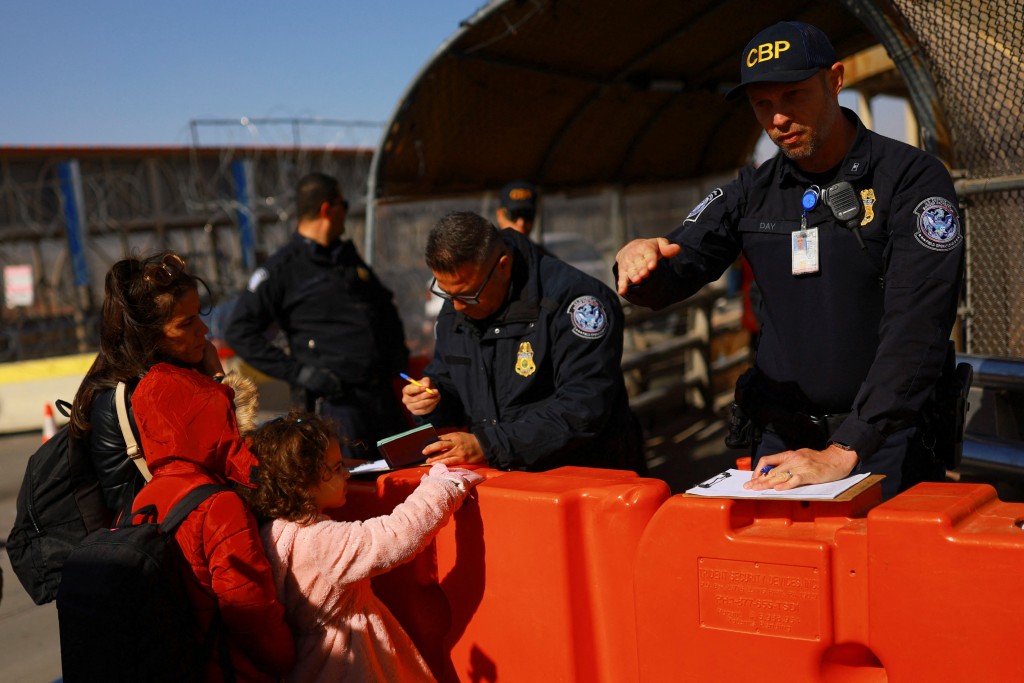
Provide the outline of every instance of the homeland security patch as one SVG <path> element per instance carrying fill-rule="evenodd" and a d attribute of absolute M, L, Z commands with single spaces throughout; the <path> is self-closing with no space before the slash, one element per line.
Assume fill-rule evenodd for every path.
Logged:
<path fill-rule="evenodd" d="M 575 299 L 570 305 L 567 310 L 573 325 L 573 333 L 582 338 L 589 339 L 595 339 L 603 337 L 607 330 L 608 321 L 606 313 L 600 301 L 592 296 L 582 296 Z"/>
<path fill-rule="evenodd" d="M 720 188 L 716 188 L 695 207 L 691 211 L 683 222 L 696 222 L 705 208 L 724 194 Z"/>
<path fill-rule="evenodd" d="M 917 231 L 914 235 L 918 242 L 927 248 L 942 252 L 949 251 L 957 247 L 963 239 L 956 210 L 952 203 L 942 197 L 930 197 L 918 204 L 913 212 L 918 216 Z"/>
<path fill-rule="evenodd" d="M 249 280 L 246 288 L 251 292 L 255 292 L 260 284 L 268 278 L 269 274 L 267 270 L 261 267 L 254 271 Z"/>

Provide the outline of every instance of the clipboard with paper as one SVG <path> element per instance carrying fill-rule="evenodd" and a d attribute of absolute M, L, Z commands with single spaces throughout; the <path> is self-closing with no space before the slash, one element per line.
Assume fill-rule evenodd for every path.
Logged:
<path fill-rule="evenodd" d="M 786 491 L 777 491 L 770 489 L 756 491 L 743 488 L 743 484 L 751 479 L 752 472 L 747 470 L 728 469 L 723 472 L 685 491 L 686 495 L 705 497 L 750 498 L 785 500 L 848 500 L 883 479 L 884 475 L 865 473 L 850 476 L 837 481 L 820 484 L 803 485 Z"/>

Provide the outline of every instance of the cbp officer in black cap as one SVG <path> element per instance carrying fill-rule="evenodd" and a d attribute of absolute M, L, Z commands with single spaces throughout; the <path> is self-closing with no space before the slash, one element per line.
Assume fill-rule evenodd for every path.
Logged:
<path fill-rule="evenodd" d="M 737 385 L 737 401 L 761 434 L 757 466 L 748 488 L 786 490 L 802 485 L 829 482 L 860 472 L 884 473 L 883 494 L 886 498 L 919 480 L 942 476 L 942 466 L 913 443 L 922 443 L 937 382 L 947 358 L 964 268 L 963 234 L 953 184 L 945 167 L 928 153 L 868 131 L 855 114 L 837 103 L 845 72 L 828 38 L 816 27 L 800 22 L 781 22 L 762 31 L 749 42 L 740 58 L 741 81 L 728 96 L 745 95 L 758 121 L 780 151 L 757 169 L 745 167 L 734 181 L 710 192 L 668 237 L 630 241 L 616 256 L 618 292 L 634 303 L 658 309 L 686 297 L 720 276 L 742 252 L 749 261 L 762 296 L 759 314 L 763 325 L 755 366 Z"/>
<path fill-rule="evenodd" d="M 533 184 L 523 181 L 516 181 L 503 186 L 499 196 L 499 205 L 496 211 L 496 224 L 499 229 L 513 229 L 522 234 L 529 237 L 533 229 L 536 213 L 537 189 Z"/>

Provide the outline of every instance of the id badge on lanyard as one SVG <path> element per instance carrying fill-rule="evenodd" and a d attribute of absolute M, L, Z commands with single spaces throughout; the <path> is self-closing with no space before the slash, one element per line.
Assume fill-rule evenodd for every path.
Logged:
<path fill-rule="evenodd" d="M 801 227 L 801 230 L 791 233 L 792 275 L 799 275 L 817 273 L 819 268 L 818 227 L 810 228 Z"/>
<path fill-rule="evenodd" d="M 791 271 L 793 275 L 799 275 L 810 274 L 819 272 L 819 250 L 818 227 L 808 228 L 806 219 L 807 213 L 817 205 L 820 197 L 820 189 L 816 186 L 812 186 L 804 194 L 801 201 L 803 210 L 800 226 L 800 230 L 791 233 Z"/>

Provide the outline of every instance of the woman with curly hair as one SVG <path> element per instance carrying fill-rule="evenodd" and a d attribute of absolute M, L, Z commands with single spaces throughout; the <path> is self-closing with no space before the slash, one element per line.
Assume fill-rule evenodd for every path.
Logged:
<path fill-rule="evenodd" d="M 372 592 L 370 578 L 409 560 L 426 547 L 482 477 L 469 470 L 433 465 L 414 492 L 390 514 L 359 522 L 334 521 L 323 512 L 345 504 L 348 473 L 343 464 L 340 444 L 328 423 L 316 416 L 295 411 L 262 425 L 250 436 L 250 446 L 260 463 L 255 491 L 243 493 L 262 522 L 261 537 L 273 570 L 278 595 L 295 638 L 297 663 L 287 681 L 404 681 L 435 681 L 426 663 L 396 619 Z"/>

